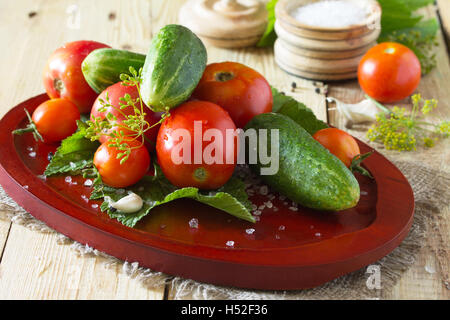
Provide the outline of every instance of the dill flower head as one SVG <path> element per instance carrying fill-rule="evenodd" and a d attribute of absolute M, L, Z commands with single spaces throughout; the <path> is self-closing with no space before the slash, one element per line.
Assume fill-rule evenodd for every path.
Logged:
<path fill-rule="evenodd" d="M 376 117 L 376 123 L 367 131 L 367 137 L 370 141 L 383 143 L 387 150 L 411 151 L 416 150 L 418 145 L 422 144 L 426 147 L 433 147 L 440 136 L 445 138 L 450 136 L 450 121 L 445 121 L 439 124 L 435 124 L 423 121 L 423 119 L 418 119 L 419 109 L 424 116 L 437 108 L 438 101 L 434 99 L 428 100 L 423 100 L 420 94 L 416 94 L 411 97 L 413 106 L 411 114 L 407 115 L 406 108 L 393 107 L 390 113 L 379 113 Z M 434 131 L 429 129 L 434 127 Z"/>

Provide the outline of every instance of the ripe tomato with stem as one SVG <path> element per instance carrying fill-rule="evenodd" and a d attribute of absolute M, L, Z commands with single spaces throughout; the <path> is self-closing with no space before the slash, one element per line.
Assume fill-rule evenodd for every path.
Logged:
<path fill-rule="evenodd" d="M 370 173 L 359 164 L 372 154 L 372 152 L 367 153 L 362 155 L 358 144 L 354 138 L 351 135 L 344 131 L 336 128 L 326 128 L 316 132 L 312 137 L 335 156 L 343 162 L 345 166 L 349 168 L 352 171 L 356 171 L 364 175 L 371 177 Z"/>
<path fill-rule="evenodd" d="M 94 41 L 75 41 L 67 43 L 53 52 L 49 58 L 43 73 L 43 81 L 46 92 L 50 98 L 65 98 L 71 101 L 76 105 L 81 113 L 86 113 L 90 111 L 92 104 L 98 95 L 87 83 L 82 72 L 81 65 L 86 56 L 95 49 L 109 47 L 108 45 Z"/>
<path fill-rule="evenodd" d="M 40 140 L 47 143 L 51 143 L 61 141 L 74 133 L 77 129 L 77 122 L 80 118 L 80 114 L 76 105 L 67 99 L 52 99 L 44 102 L 37 107 L 31 117 L 25 108 L 25 111 L 29 120 L 29 124 L 26 128 L 13 131 L 14 134 L 22 134 L 26 132 L 32 132 L 36 140 Z"/>
<path fill-rule="evenodd" d="M 259 73 L 252 68 L 236 62 L 210 63 L 206 68 L 200 81 L 192 96 L 195 99 L 213 102 L 226 110 L 235 123 L 238 128 L 243 128 L 253 117 L 262 113 L 267 113 L 272 111 L 273 99 L 270 86 L 266 79 Z"/>

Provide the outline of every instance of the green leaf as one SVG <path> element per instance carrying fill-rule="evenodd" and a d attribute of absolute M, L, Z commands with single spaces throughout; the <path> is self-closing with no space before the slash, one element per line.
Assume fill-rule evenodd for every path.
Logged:
<path fill-rule="evenodd" d="M 297 101 L 293 98 L 285 95 L 281 93 L 276 89 L 272 87 L 273 101 L 274 99 L 272 111 L 278 113 L 282 114 L 291 118 L 301 126 L 308 132 L 312 135 L 321 129 L 328 128 L 328 125 L 324 122 L 316 118 L 312 110 L 302 103 Z"/>
<path fill-rule="evenodd" d="M 291 100 L 292 98 L 288 96 L 287 96 L 283 93 L 278 91 L 276 88 L 272 87 L 271 88 L 272 92 L 273 100 L 272 112 L 278 112 L 284 104 Z"/>
<path fill-rule="evenodd" d="M 49 176 L 57 174 L 68 173 L 76 173 L 85 168 L 92 167 L 93 156 L 95 151 L 98 147 L 99 143 L 95 141 L 93 142 L 85 138 L 87 126 L 82 121 L 78 121 L 78 130 L 71 136 L 63 140 L 60 146 L 56 151 L 55 155 L 53 156 L 44 173 L 45 176 Z"/>
<path fill-rule="evenodd" d="M 255 219 L 250 212 L 251 204 L 246 193 L 244 182 L 237 178 L 233 177 L 221 188 L 213 192 L 202 192 L 198 188 L 188 187 L 179 189 L 171 184 L 164 176 L 158 165 L 155 165 L 155 177 L 147 176 L 134 186 L 126 189 L 116 189 L 103 184 L 99 176 L 95 181 L 91 199 L 105 199 L 101 206 L 101 211 L 106 211 L 111 218 L 114 218 L 126 226 L 133 227 L 155 207 L 182 198 L 190 198 L 226 212 L 238 218 L 254 223 Z M 144 201 L 144 205 L 142 209 L 134 213 L 124 213 L 110 208 L 110 201 L 117 201 L 131 191 L 139 195 Z"/>
<path fill-rule="evenodd" d="M 271 0 L 267 3 L 266 8 L 268 12 L 268 23 L 265 31 L 261 38 L 257 44 L 257 47 L 269 47 L 273 46 L 277 36 L 274 29 L 275 19 L 276 21 L 275 14 L 275 7 L 278 1 L 279 0 Z"/>

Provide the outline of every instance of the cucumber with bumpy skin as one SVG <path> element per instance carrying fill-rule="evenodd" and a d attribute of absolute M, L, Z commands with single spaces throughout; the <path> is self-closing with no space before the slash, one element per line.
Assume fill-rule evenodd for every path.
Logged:
<path fill-rule="evenodd" d="M 146 57 L 145 55 L 123 50 L 108 48 L 103 48 L 92 51 L 84 60 L 82 64 L 82 71 L 86 81 L 95 92 L 100 93 L 109 86 L 120 81 L 120 74 L 124 73 L 128 74 L 130 73 L 129 68 L 130 66 L 137 70 L 143 67 Z"/>
<path fill-rule="evenodd" d="M 279 129 L 279 171 L 273 175 L 261 175 L 262 180 L 270 187 L 294 201 L 306 207 L 322 210 L 338 211 L 354 207 L 359 202 L 360 190 L 357 180 L 348 168 L 319 143 L 304 129 L 293 120 L 287 116 L 275 113 L 267 113 L 256 116 L 247 124 L 246 129 L 252 128 L 257 130 L 262 129 L 268 129 L 268 155 L 271 155 L 271 129 Z M 249 166 L 259 174 L 261 168 L 266 167 L 258 163 Z"/>
<path fill-rule="evenodd" d="M 141 87 L 141 94 L 144 102 L 155 111 L 163 111 L 174 107 L 188 99 L 200 80 L 206 67 L 207 57 L 206 49 L 201 40 L 191 31 L 187 28 L 180 25 L 173 24 L 164 26 L 152 40 L 148 54 L 146 58 L 143 70 L 143 79 Z"/>

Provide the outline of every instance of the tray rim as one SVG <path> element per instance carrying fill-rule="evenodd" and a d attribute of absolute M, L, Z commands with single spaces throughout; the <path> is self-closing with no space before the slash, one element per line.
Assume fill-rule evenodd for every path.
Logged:
<path fill-rule="evenodd" d="M 176 240 L 170 240 L 125 226 L 115 221 L 106 223 L 103 219 L 97 219 L 90 214 L 82 215 L 89 210 L 73 204 L 52 189 L 41 179 L 35 176 L 22 161 L 15 149 L 11 130 L 25 119 L 24 106 L 31 112 L 42 102 L 49 98 L 44 93 L 23 102 L 9 111 L 0 122 L 0 154 L 8 154 L 8 157 L 0 157 L 0 182 L 8 194 L 29 212 L 56 230 L 84 244 L 90 243 L 83 237 L 63 228 L 51 222 L 50 216 L 46 217 L 45 213 L 36 211 L 45 208 L 55 214 L 61 215 L 100 233 L 117 241 L 125 241 L 136 246 L 155 251 L 156 255 L 165 254 L 206 263 L 212 262 L 230 267 L 253 267 L 286 270 L 290 268 L 308 268 L 347 264 L 363 259 L 366 255 L 372 256 L 371 261 L 376 261 L 394 249 L 406 236 L 413 221 L 414 205 L 414 197 L 411 187 L 401 172 L 383 156 L 377 152 L 369 158 L 366 165 L 369 170 L 377 166 L 381 156 L 382 162 L 389 165 L 386 169 L 395 176 L 377 176 L 377 189 L 378 197 L 376 207 L 378 212 L 385 203 L 387 195 L 381 190 L 382 186 L 394 184 L 397 188 L 401 188 L 407 199 L 399 208 L 404 210 L 390 237 L 385 236 L 374 239 L 373 236 L 379 236 L 378 228 L 386 222 L 386 216 L 378 214 L 372 224 L 366 228 L 320 241 L 293 247 L 261 249 L 237 248 L 223 248 L 186 244 Z M 360 245 L 366 238 L 373 244 L 368 248 L 359 248 L 350 254 L 348 250 L 343 254 L 337 250 L 325 259 L 312 255 L 317 250 L 334 248 L 348 241 L 347 245 Z M 125 260 L 142 260 L 148 267 L 148 263 L 137 257 L 132 257 L 127 254 L 116 254 L 97 241 L 94 247 Z M 41 198 L 47 194 L 52 194 L 56 202 L 50 203 Z M 30 190 L 23 189 L 21 181 L 25 181 L 31 174 L 34 178 L 27 181 Z M 334 277 L 359 269 L 353 266 L 352 270 L 336 271 Z M 274 252 L 284 255 L 285 259 L 269 259 Z M 291 287 L 287 281 L 282 289 L 295 289 L 299 286 Z M 273 285 L 268 287 L 263 285 L 256 288 L 276 289 Z M 370 264 L 366 261 L 357 263 L 359 267 Z M 207 276 L 196 277 L 197 280 L 207 280 Z M 298 260 L 299 250 L 302 254 L 302 260 Z M 365 150 L 368 146 L 358 141 Z M 11 174 L 12 169 L 16 171 L 13 178 Z M 255 287 L 255 285 L 244 285 L 244 287 Z M 67 205 L 73 210 L 67 212 Z M 218 284 L 231 284 L 219 281 Z M 74 214 L 80 213 L 82 218 Z M 28 201 L 36 202 L 31 205 Z M 175 273 L 168 269 L 168 273 Z"/>

